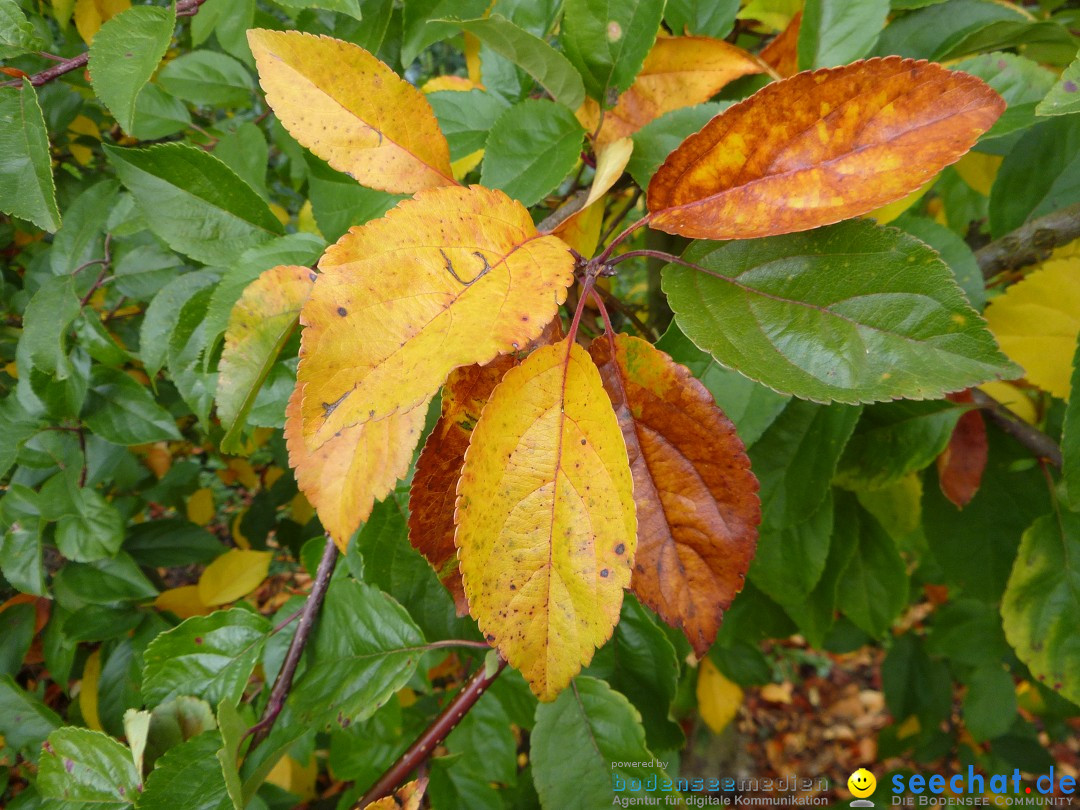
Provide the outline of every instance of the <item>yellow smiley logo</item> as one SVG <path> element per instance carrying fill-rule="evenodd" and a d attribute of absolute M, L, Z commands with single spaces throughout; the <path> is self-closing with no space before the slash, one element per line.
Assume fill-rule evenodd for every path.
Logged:
<path fill-rule="evenodd" d="M 876 778 L 871 772 L 864 768 L 861 768 L 850 775 L 847 785 L 850 792 L 857 798 L 865 798 L 873 794 L 876 789 Z"/>

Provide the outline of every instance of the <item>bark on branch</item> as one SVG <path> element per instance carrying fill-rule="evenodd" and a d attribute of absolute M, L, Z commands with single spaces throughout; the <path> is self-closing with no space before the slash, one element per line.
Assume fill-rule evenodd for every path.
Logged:
<path fill-rule="evenodd" d="M 1053 249 L 1080 238 L 1080 202 L 1026 223 L 1010 233 L 986 245 L 974 253 L 984 276 L 987 280 L 1004 271 L 1041 261 L 1048 257 Z"/>

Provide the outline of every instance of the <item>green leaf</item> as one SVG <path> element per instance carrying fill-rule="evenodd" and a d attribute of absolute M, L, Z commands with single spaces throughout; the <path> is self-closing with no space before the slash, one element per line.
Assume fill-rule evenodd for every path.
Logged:
<path fill-rule="evenodd" d="M 216 756 L 222 745 L 221 735 L 216 731 L 206 731 L 167 751 L 157 762 L 153 770 L 147 777 L 144 790 L 139 796 L 135 806 L 139 810 L 174 810 L 181 807 L 185 810 L 232 810 L 233 804 L 228 793 L 221 766 Z"/>
<path fill-rule="evenodd" d="M 315 272 L 304 266 L 286 265 L 269 269 L 247 288 L 232 312 L 219 365 L 219 377 L 216 395 L 219 418 L 227 433 L 220 443 L 224 452 L 237 452 L 243 447 L 240 438 L 247 416 L 261 388 L 284 345 L 297 326 L 300 310 L 307 298 L 316 277 Z"/>
<path fill-rule="evenodd" d="M 223 49 L 240 60 L 249 62 L 252 58 L 246 39 L 246 31 L 254 26 L 255 0 L 208 0 L 200 6 L 199 14 L 191 18 L 191 27 L 192 45 L 197 47 L 203 44 L 213 34 Z"/>
<path fill-rule="evenodd" d="M 783 605 L 797 604 L 811 593 L 822 577 L 829 553 L 834 511 L 831 497 L 827 496 L 813 514 L 803 521 L 782 529 L 769 526 L 762 527 L 758 540 L 757 550 L 749 572 L 750 580 L 769 596 Z"/>
<path fill-rule="evenodd" d="M 44 704 L 40 699 L 21 688 L 10 675 L 0 675 L 0 735 L 4 738 L 6 746 L 33 761 L 37 760 L 42 745 L 49 733 L 61 725 L 61 718 Z"/>
<path fill-rule="evenodd" d="M 670 710 L 676 695 L 679 675 L 679 664 L 675 649 L 662 629 L 637 599 L 629 594 L 624 598 L 620 620 L 610 641 L 598 650 L 584 674 L 605 680 L 611 687 L 626 696 L 640 713 L 648 744 L 657 751 L 679 750 L 685 745 L 685 737 L 679 725 L 671 719 Z"/>
<path fill-rule="evenodd" d="M 244 610 L 233 609 L 187 619 L 175 628 L 159 635 L 145 650 L 142 693 L 148 704 L 160 703 L 182 695 L 192 695 L 203 698 L 212 704 L 227 700 L 235 704 L 240 700 L 247 681 L 258 660 L 270 628 L 269 622 L 261 616 Z"/>
<path fill-rule="evenodd" d="M 481 175 L 481 183 L 487 187 L 500 189 L 526 206 L 534 205 L 555 189 L 577 164 L 585 132 L 571 110 L 547 100 L 528 99 L 505 111 L 496 122 L 488 137 Z"/>
<path fill-rule="evenodd" d="M 1080 116 L 1059 116 L 1045 121 L 1026 133 L 1004 159 L 991 190 L 989 209 L 991 234 L 996 238 L 1003 236 L 1028 221 L 1080 201 Z"/>
<path fill-rule="evenodd" d="M 1011 5 L 995 3 L 991 0 L 949 0 L 949 2 L 922 8 L 893 21 L 882 33 L 874 50 L 877 55 L 895 54 L 914 58 L 939 59 L 967 36 L 998 21 L 1029 21 L 1025 14 Z"/>
<path fill-rule="evenodd" d="M 979 667 L 966 680 L 967 690 L 963 702 L 963 716 L 965 726 L 977 742 L 984 742 L 1004 734 L 1009 730 L 1017 716 L 1017 705 L 1014 679 L 999 662 Z"/>
<path fill-rule="evenodd" d="M 567 56 L 582 76 L 587 93 L 605 108 L 614 106 L 618 95 L 627 89 L 634 80 L 655 40 L 664 11 L 664 0 L 566 0 L 561 28 L 561 40 Z"/>
<path fill-rule="evenodd" d="M 672 322 L 656 344 L 657 348 L 667 353 L 677 362 L 688 367 L 693 375 L 703 383 L 713 396 L 718 407 L 735 423 L 739 437 L 747 447 L 755 443 L 783 410 L 789 399 L 734 371 L 724 368 L 710 355 L 697 348 L 679 329 L 677 324 Z"/>
<path fill-rule="evenodd" d="M 1075 632 L 1080 623 L 1080 515 L 1067 511 L 1040 517 L 1024 532 L 1018 553 L 1004 593 L 1001 608 L 1006 638 L 1037 680 L 1075 703 L 1080 704 L 1080 636 Z"/>
<path fill-rule="evenodd" d="M 646 189 L 653 175 L 666 158 L 690 135 L 700 130 L 710 120 L 729 106 L 731 102 L 712 102 L 683 108 L 667 113 L 645 125 L 631 136 L 634 148 L 626 169 L 641 189 Z"/>
<path fill-rule="evenodd" d="M 30 300 L 23 315 L 24 326 L 16 350 L 16 361 L 23 376 L 28 376 L 31 369 L 39 371 L 46 380 L 62 383 L 78 376 L 78 371 L 73 365 L 67 351 L 66 333 L 71 323 L 80 312 L 81 306 L 75 295 L 71 276 L 47 279 Z M 41 389 L 35 385 L 35 391 L 40 395 Z"/>
<path fill-rule="evenodd" d="M 199 360 L 210 343 L 206 319 L 206 315 L 213 290 L 205 287 L 187 300 L 181 309 L 168 343 L 167 362 L 170 375 L 180 394 L 205 429 L 213 399 L 213 393 L 216 387 L 216 372 L 207 372 Z"/>
<path fill-rule="evenodd" d="M 66 558 L 80 562 L 91 562 L 113 557 L 119 549 L 123 540 L 124 518 L 96 489 L 80 488 L 70 494 L 68 507 L 57 523 L 55 538 L 57 548 Z"/>
<path fill-rule="evenodd" d="M 456 777 L 465 776 L 477 785 L 472 790 L 481 790 L 493 783 L 512 784 L 517 781 L 516 743 L 509 718 L 501 703 L 493 698 L 478 701 L 446 739 L 446 747 L 454 757 L 449 777 L 460 784 Z"/>
<path fill-rule="evenodd" d="M 1063 458 L 1062 470 L 1064 486 L 1064 500 L 1074 512 L 1080 507 L 1080 341 L 1074 353 L 1073 368 L 1070 384 L 1070 396 L 1066 410 L 1061 442 Z"/>
<path fill-rule="evenodd" d="M 585 88 L 580 75 L 567 58 L 542 39 L 522 29 L 498 13 L 489 17 L 470 20 L 445 20 L 476 36 L 480 41 L 524 70 L 539 84 L 547 90 L 555 101 L 574 111 L 585 101 Z"/>
<path fill-rule="evenodd" d="M 149 391 L 127 374 L 119 370 L 98 365 L 93 368 L 91 375 L 91 388 L 84 420 L 88 428 L 96 434 L 115 444 L 134 445 L 166 440 L 179 440 L 181 436 L 170 413 L 157 403 Z"/>
<path fill-rule="evenodd" d="M 235 810 L 243 810 L 242 785 L 237 766 L 240 747 L 246 737 L 247 724 L 233 705 L 224 699 L 218 706 L 217 717 L 221 734 L 221 747 L 216 751 L 215 755 L 220 764 L 227 793 L 231 799 Z"/>
<path fill-rule="evenodd" d="M 364 720 L 409 681 L 424 650 L 424 638 L 402 606 L 372 586 L 340 577 L 331 583 L 312 645 L 314 664 L 299 678 L 290 695 L 289 703 L 306 726 L 322 728 L 334 723 Z"/>
<path fill-rule="evenodd" d="M 36 786 L 41 795 L 48 799 L 87 803 L 103 810 L 121 810 L 132 805 L 138 794 L 140 779 L 135 770 L 130 750 L 114 739 L 102 733 L 81 728 L 65 727 L 54 731 L 49 735 L 40 759 Z"/>
<path fill-rule="evenodd" d="M 195 147 L 176 142 L 143 149 L 122 149 L 106 145 L 105 151 L 123 183 L 132 193 L 153 231 L 174 249 L 198 261 L 215 264 L 226 263 L 236 258 L 246 249 L 282 233 L 282 226 L 259 195 L 220 160 Z"/>
<path fill-rule="evenodd" d="M 308 192 L 316 222 L 323 235 L 331 242 L 336 241 L 352 227 L 380 217 L 406 197 L 367 188 L 358 184 L 349 176 L 331 169 L 326 163 L 307 153 L 305 159 L 310 170 Z M 309 262 L 294 261 L 291 263 L 313 263 L 321 251 L 321 245 Z M 314 238 L 307 234 L 297 233 L 289 236 Z M 453 93 L 453 95 L 467 95 L 464 93 Z M 486 139 L 486 129 L 482 134 Z M 239 298 L 239 290 L 234 297 Z M 437 93 L 432 96 L 445 94 Z"/>
<path fill-rule="evenodd" d="M 1015 376 L 1020 371 L 1001 354 L 981 317 L 971 309 L 948 268 L 934 250 L 896 229 L 881 228 L 865 220 L 854 220 L 804 233 L 725 243 L 695 242 L 683 256 L 703 270 L 671 263 L 663 271 L 663 287 L 681 330 L 698 345 L 726 365 L 779 391 L 817 401 L 868 402 L 898 398 L 935 399 L 945 393 L 996 378 Z"/>
<path fill-rule="evenodd" d="M 1062 73 L 1060 77 L 1049 91 L 1036 107 L 1036 114 L 1041 116 L 1064 115 L 1080 112 L 1080 58 L 1076 58 Z"/>
<path fill-rule="evenodd" d="M 24 659 L 35 634 L 36 611 L 33 604 L 24 602 L 8 606 L 0 615 L 0 675 L 6 674 L 16 676 L 22 668 Z"/>
<path fill-rule="evenodd" d="M 6 493 L 0 501 L 0 526 L 3 530 L 0 540 L 0 571 L 8 582 L 20 592 L 42 596 L 47 594 L 42 552 L 42 538 L 44 523 L 40 515 L 38 493 L 20 484 L 10 484 Z"/>
<path fill-rule="evenodd" d="M 880 489 L 896 482 L 909 473 L 923 469 L 934 461 L 947 446 L 958 419 L 964 410 L 945 400 L 920 402 L 904 401 L 876 404 L 865 408 L 856 429 L 846 446 L 837 467 L 835 483 L 848 489 Z"/>
<path fill-rule="evenodd" d="M 25 219 L 47 231 L 56 231 L 60 225 L 60 214 L 57 205 L 49 152 L 49 143 L 42 112 L 33 88 L 25 78 L 20 89 L 0 88 L 0 190 L 0 211 Z"/>
<path fill-rule="evenodd" d="M 883 28 L 890 10 L 889 0 L 861 0 L 853 3 L 848 0 L 806 0 L 798 36 L 798 68 L 803 70 L 844 65 L 866 56 L 873 48 Z"/>
<path fill-rule="evenodd" d="M 508 109 L 508 103 L 499 96 L 483 90 L 473 89 L 466 91 L 439 91 L 425 95 L 435 113 L 440 128 L 447 139 L 450 150 L 451 160 L 458 160 L 484 148 L 490 131 L 500 115 Z M 339 175 L 356 187 L 356 183 L 346 176 Z M 313 190 L 312 195 L 313 207 L 315 203 Z"/>
<path fill-rule="evenodd" d="M 0 59 L 8 59 L 28 53 L 40 50 L 45 47 L 45 43 L 37 33 L 33 25 L 26 17 L 19 4 L 16 0 L 0 0 Z"/>
<path fill-rule="evenodd" d="M 0 399 L 0 477 L 4 476 L 17 459 L 19 450 L 23 444 L 37 432 L 40 426 L 40 420 L 31 415 L 19 401 L 15 394 Z"/>
<path fill-rule="evenodd" d="M 212 153 L 227 165 L 262 197 L 267 200 L 266 174 L 269 163 L 269 149 L 265 136 L 256 124 L 245 122 L 234 131 L 221 137 Z"/>
<path fill-rule="evenodd" d="M 169 338 L 175 329 L 184 305 L 200 291 L 215 283 L 219 279 L 215 272 L 207 270 L 179 275 L 161 289 L 151 302 L 145 313 L 139 336 L 140 356 L 147 374 L 153 379 L 165 364 L 168 358 Z"/>
<path fill-rule="evenodd" d="M 147 84 L 136 98 L 133 126 L 129 134 L 140 140 L 155 140 L 169 136 L 188 128 L 191 123 L 191 116 L 185 104 L 179 99 L 167 93 L 155 84 Z"/>
<path fill-rule="evenodd" d="M 653 754 L 646 748 L 645 735 L 638 712 L 627 699 L 603 681 L 587 677 L 578 677 L 553 702 L 539 704 L 536 711 L 536 725 L 531 736 L 531 755 L 534 781 L 543 806 L 563 810 L 588 810 L 611 805 L 613 792 L 616 799 L 653 797 L 656 791 L 643 790 L 642 782 L 656 777 L 661 791 L 668 774 L 647 764 L 654 760 Z M 630 790 L 630 781 L 638 786 L 636 790 Z"/>
<path fill-rule="evenodd" d="M 128 9 L 105 22 L 94 36 L 89 52 L 88 66 L 92 85 L 96 93 L 126 133 L 132 131 L 136 107 L 136 98 L 149 81 L 168 48 L 175 23 L 175 6 L 164 8 L 149 6 L 138 6 Z"/>
<path fill-rule="evenodd" d="M 188 521 L 175 518 L 160 518 L 131 527 L 122 547 L 140 564 L 149 567 L 179 567 L 212 560 L 224 552 L 221 541 L 202 528 Z"/>
<path fill-rule="evenodd" d="M 668 0 L 664 12 L 664 18 L 672 32 L 677 36 L 686 34 L 723 39 L 731 32 L 740 6 L 739 0 Z"/>
<path fill-rule="evenodd" d="M 463 19 L 480 18 L 488 9 L 491 0 L 405 0 L 403 9 L 400 53 L 402 67 L 408 68 L 419 54 L 430 45 L 440 40 L 452 37 L 457 31 L 456 23 L 441 22 L 440 18 L 454 17 Z"/>
<path fill-rule="evenodd" d="M 198 50 L 181 55 L 164 66 L 157 76 L 157 83 L 168 93 L 193 104 L 215 107 L 243 107 L 251 104 L 254 84 L 251 74 L 244 65 L 232 57 L 214 51 Z"/>
<path fill-rule="evenodd" d="M 926 650 L 930 655 L 941 658 L 947 658 L 956 663 L 972 666 L 979 666 L 1002 661 L 1009 651 L 996 606 L 974 599 L 959 598 L 951 600 L 937 608 L 932 615 L 932 630 L 926 638 Z"/>
<path fill-rule="evenodd" d="M 78 267 L 92 261 L 102 261 L 104 257 L 104 240 L 109 214 L 116 204 L 120 185 L 114 180 L 104 180 L 93 185 L 81 192 L 65 210 L 63 226 L 56 232 L 49 258 L 52 272 L 57 275 L 72 275 Z M 95 275 L 100 272 L 102 265 L 82 270 L 78 280 L 80 292 L 87 290 Z"/>
<path fill-rule="evenodd" d="M 475 623 L 468 619 L 456 619 L 452 598 L 425 559 L 410 545 L 405 517 L 394 499 L 389 498 L 374 506 L 370 518 L 361 528 L 352 546 L 356 551 L 347 559 L 360 559 L 363 563 L 363 578 L 409 608 L 409 614 L 427 638 L 436 639 L 476 636 Z"/>
<path fill-rule="evenodd" d="M 952 700 L 952 682 L 947 665 L 942 661 L 935 661 L 928 656 L 922 639 L 911 631 L 897 637 L 881 665 L 881 678 L 887 709 L 898 722 L 913 716 L 918 717 L 924 728 L 932 728 L 950 715 Z"/>
<path fill-rule="evenodd" d="M 1066 63 L 1076 54 L 1077 39 L 1063 26 L 1051 21 L 1034 21 L 1026 20 L 1000 20 L 966 33 L 940 52 L 936 58 L 943 60 L 953 59 L 967 54 L 1025 46 L 1038 46 L 1043 58 L 1049 61 Z"/>
<path fill-rule="evenodd" d="M 955 64 L 952 68 L 978 77 L 988 84 L 1005 99 L 1008 105 L 1006 111 L 993 126 L 980 140 L 980 148 L 990 148 L 986 142 L 1031 126 L 1037 122 L 1036 105 L 1050 89 L 1055 79 L 1054 73 L 1030 59 L 1010 53 L 994 52 L 971 57 Z M 992 146 L 997 151 L 997 144 Z"/>
<path fill-rule="evenodd" d="M 217 727 L 212 708 L 205 700 L 189 696 L 182 696 L 156 706 L 151 713 L 145 749 L 145 764 L 150 767 L 167 751 L 207 731 Z"/>
<path fill-rule="evenodd" d="M 856 407 L 824 407 L 800 400 L 792 400 L 750 451 L 752 467 L 761 485 L 763 524 L 779 528 L 790 527 L 811 517 L 826 498 L 837 462 L 858 421 L 861 409 Z"/>
<path fill-rule="evenodd" d="M 839 587 L 837 600 L 838 606 L 854 624 L 872 636 L 879 638 L 883 636 L 907 603 L 908 589 L 908 577 L 905 564 L 892 540 L 873 516 L 858 507 L 853 496 L 847 494 L 837 498 L 837 524 L 858 528 L 858 548 L 845 570 Z"/>
<path fill-rule="evenodd" d="M 63 567 L 56 575 L 53 581 L 53 587 L 57 600 L 67 607 L 75 609 L 86 604 L 113 605 L 148 600 L 157 596 L 158 591 L 142 573 L 129 555 L 121 552 L 114 557 L 89 563 L 72 563 Z"/>
<path fill-rule="evenodd" d="M 935 249 L 952 271 L 957 282 L 964 291 L 970 303 L 980 313 L 985 306 L 986 298 L 985 281 L 972 250 L 960 235 L 930 219 L 912 214 L 906 214 L 890 224 L 911 234 Z"/>
<path fill-rule="evenodd" d="M 934 468 L 928 472 L 923 495 L 923 526 L 931 553 L 941 568 L 947 583 L 962 590 L 964 595 L 993 602 L 1000 600 L 1016 556 L 1019 537 L 1032 522 L 1051 508 L 1046 481 L 1039 469 L 1030 463 L 1030 453 L 988 424 L 989 457 L 978 492 L 962 511 L 942 496 Z M 973 565 L 973 553 L 977 553 L 977 565 Z"/>

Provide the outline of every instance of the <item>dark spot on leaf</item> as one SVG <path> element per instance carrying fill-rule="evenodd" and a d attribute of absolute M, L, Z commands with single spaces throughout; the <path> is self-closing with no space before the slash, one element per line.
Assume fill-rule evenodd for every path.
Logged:
<path fill-rule="evenodd" d="M 342 307 L 338 307 L 337 312 L 340 316 L 344 317 L 348 314 L 346 308 Z"/>
<path fill-rule="evenodd" d="M 203 642 L 203 638 L 201 637 L 195 637 L 193 642 L 197 645 L 201 645 Z"/>
<path fill-rule="evenodd" d="M 1076 83 L 1067 79 L 1063 84 L 1064 91 L 1069 93 L 1073 93 L 1077 92 L 1078 87 Z"/>
<path fill-rule="evenodd" d="M 587 444 L 587 440 L 584 438 L 582 438 L 580 442 L 581 445 L 584 446 Z"/>
<path fill-rule="evenodd" d="M 65 769 L 68 773 L 72 773 L 74 769 L 74 762 L 68 758 L 64 758 L 64 765 Z"/>
<path fill-rule="evenodd" d="M 609 573 L 608 569 L 605 568 L 600 571 L 600 576 L 604 578 L 608 577 Z"/>
<path fill-rule="evenodd" d="M 625 551 L 625 543 L 619 543 L 615 548 L 615 554 L 622 555 Z"/>
<path fill-rule="evenodd" d="M 309 272 L 309 279 L 313 282 L 316 280 L 317 276 L 315 272 L 311 272 L 310 274 Z"/>

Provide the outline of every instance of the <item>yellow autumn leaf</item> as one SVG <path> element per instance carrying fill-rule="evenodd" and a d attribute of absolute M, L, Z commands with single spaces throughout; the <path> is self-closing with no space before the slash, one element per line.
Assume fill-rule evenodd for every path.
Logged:
<path fill-rule="evenodd" d="M 240 549 L 247 550 L 251 550 L 251 544 L 247 537 L 243 534 L 242 525 L 249 507 L 246 507 L 235 514 L 231 522 L 230 531 L 233 540 Z"/>
<path fill-rule="evenodd" d="M 463 36 L 464 44 L 464 53 L 468 78 L 477 86 L 482 86 L 482 64 L 480 54 L 481 43 L 479 39 L 476 35 L 469 32 L 464 32 Z"/>
<path fill-rule="evenodd" d="M 318 774 L 317 762 L 314 756 L 310 756 L 306 765 L 302 765 L 293 757 L 287 754 L 280 758 L 267 776 L 265 781 L 299 797 L 305 801 L 313 799 L 316 795 L 316 781 Z"/>
<path fill-rule="evenodd" d="M 105 22 L 132 6 L 130 0 L 77 0 L 74 9 L 74 16 L 76 28 L 82 39 L 89 45 L 98 31 Z"/>
<path fill-rule="evenodd" d="M 155 608 L 162 611 L 169 611 L 182 619 L 209 614 L 214 608 L 203 603 L 199 596 L 199 589 L 197 585 L 187 585 L 165 590 L 158 595 L 154 602 Z"/>
<path fill-rule="evenodd" d="M 66 31 L 74 10 L 75 0 L 51 0 L 53 15 L 61 29 Z"/>
<path fill-rule="evenodd" d="M 604 206 L 594 204 L 602 200 L 624 171 L 633 150 L 633 141 L 629 138 L 620 138 L 601 148 L 597 160 L 594 177 L 583 207 L 558 225 L 552 232 L 584 256 L 592 256 L 598 244 L 603 220 Z"/>
<path fill-rule="evenodd" d="M 611 635 L 631 576 L 631 564 L 636 545 L 636 521 L 631 474 L 622 435 L 599 374 L 588 354 L 577 343 L 566 341 L 539 348 L 520 365 L 508 371 L 486 405 L 472 435 L 457 490 L 455 541 L 470 611 L 488 640 L 525 678 L 542 701 L 552 701 Z"/>
<path fill-rule="evenodd" d="M 573 278 L 573 260 L 566 245 L 556 237 L 538 234 L 527 209 L 501 192 L 476 186 L 429 189 L 398 205 L 382 218 L 353 228 L 320 259 L 320 275 L 301 313 L 302 337 L 297 381 L 302 391 L 302 435 L 309 451 L 317 449 L 345 428 L 409 411 L 428 401 L 455 367 L 489 361 L 496 356 L 528 345 L 553 318 Z"/>
<path fill-rule="evenodd" d="M 452 162 L 451 167 L 455 179 L 461 180 L 480 163 L 484 156 L 485 150 L 481 148 Z"/>
<path fill-rule="evenodd" d="M 974 190 L 985 196 L 989 195 L 998 171 L 1003 161 L 1003 157 L 999 155 L 993 155 L 975 151 L 970 151 L 953 166 L 964 182 Z"/>
<path fill-rule="evenodd" d="M 99 700 L 98 689 L 102 667 L 100 657 L 100 649 L 96 649 L 88 657 L 85 663 L 78 698 L 79 708 L 87 727 L 97 731 L 103 731 L 99 715 L 98 704 Z"/>
<path fill-rule="evenodd" d="M 1027 381 L 1058 397 L 1068 401 L 1073 358 L 1080 329 L 1080 259 L 1052 259 L 1043 263 L 1040 268 L 1007 289 L 1005 294 L 991 301 L 985 312 L 987 322 L 1005 354 L 1024 369 Z"/>
<path fill-rule="evenodd" d="M 423 777 L 417 780 L 410 781 L 395 791 L 392 795 L 384 797 L 366 805 L 365 810 L 419 810 L 428 782 L 427 777 Z"/>
<path fill-rule="evenodd" d="M 297 221 L 297 229 L 301 232 L 310 233 L 319 237 L 324 238 L 319 228 L 313 212 L 313 207 L 310 199 L 304 202 L 298 212 Z"/>
<path fill-rule="evenodd" d="M 600 146 L 631 135 L 647 124 L 668 112 L 707 101 L 730 82 L 743 76 L 763 72 L 765 68 L 759 59 L 746 51 L 725 41 L 706 37 L 659 37 L 630 88 L 620 96 L 613 108 L 606 111 L 595 143 Z M 577 110 L 576 115 L 586 131 L 593 132 L 600 123 L 600 105 L 590 98 Z"/>
<path fill-rule="evenodd" d="M 794 16 L 802 7 L 802 0 L 751 0 L 736 15 L 738 19 L 747 19 L 759 21 L 776 32 L 785 28 Z"/>
<path fill-rule="evenodd" d="M 294 470 L 298 488 L 315 509 L 324 528 L 343 552 L 356 529 L 369 517 L 374 503 L 390 493 L 398 479 L 407 473 L 426 416 L 427 400 L 408 411 L 395 413 L 383 419 L 344 427 L 314 450 L 309 450 L 302 434 L 300 407 L 303 389 L 298 382 L 286 409 L 285 437 L 291 466 Z"/>
<path fill-rule="evenodd" d="M 394 193 L 409 194 L 432 187 L 455 184 L 450 166 L 448 145 L 423 94 L 363 48 L 331 37 L 255 29 L 248 31 L 248 41 L 255 58 L 261 84 L 278 119 L 294 138 L 337 170 L 344 172 L 366 186 Z"/>
<path fill-rule="evenodd" d="M 215 515 L 215 506 L 213 492 L 208 488 L 199 488 L 189 497 L 186 505 L 187 519 L 200 526 L 204 526 L 210 523 Z"/>
<path fill-rule="evenodd" d="M 217 606 L 238 600 L 256 589 L 266 578 L 273 553 L 269 552 L 237 549 L 230 549 L 207 566 L 200 577 L 198 584 L 198 598 L 204 605 Z"/>
<path fill-rule="evenodd" d="M 696 692 L 700 716 L 714 733 L 718 733 L 728 726 L 735 717 L 743 701 L 743 692 L 739 686 L 725 677 L 707 656 L 700 663 Z"/>
<path fill-rule="evenodd" d="M 421 91 L 425 94 L 442 91 L 452 91 L 465 92 L 474 89 L 480 89 L 477 84 L 468 78 L 452 75 L 445 75 L 431 78 L 421 87 Z"/>

